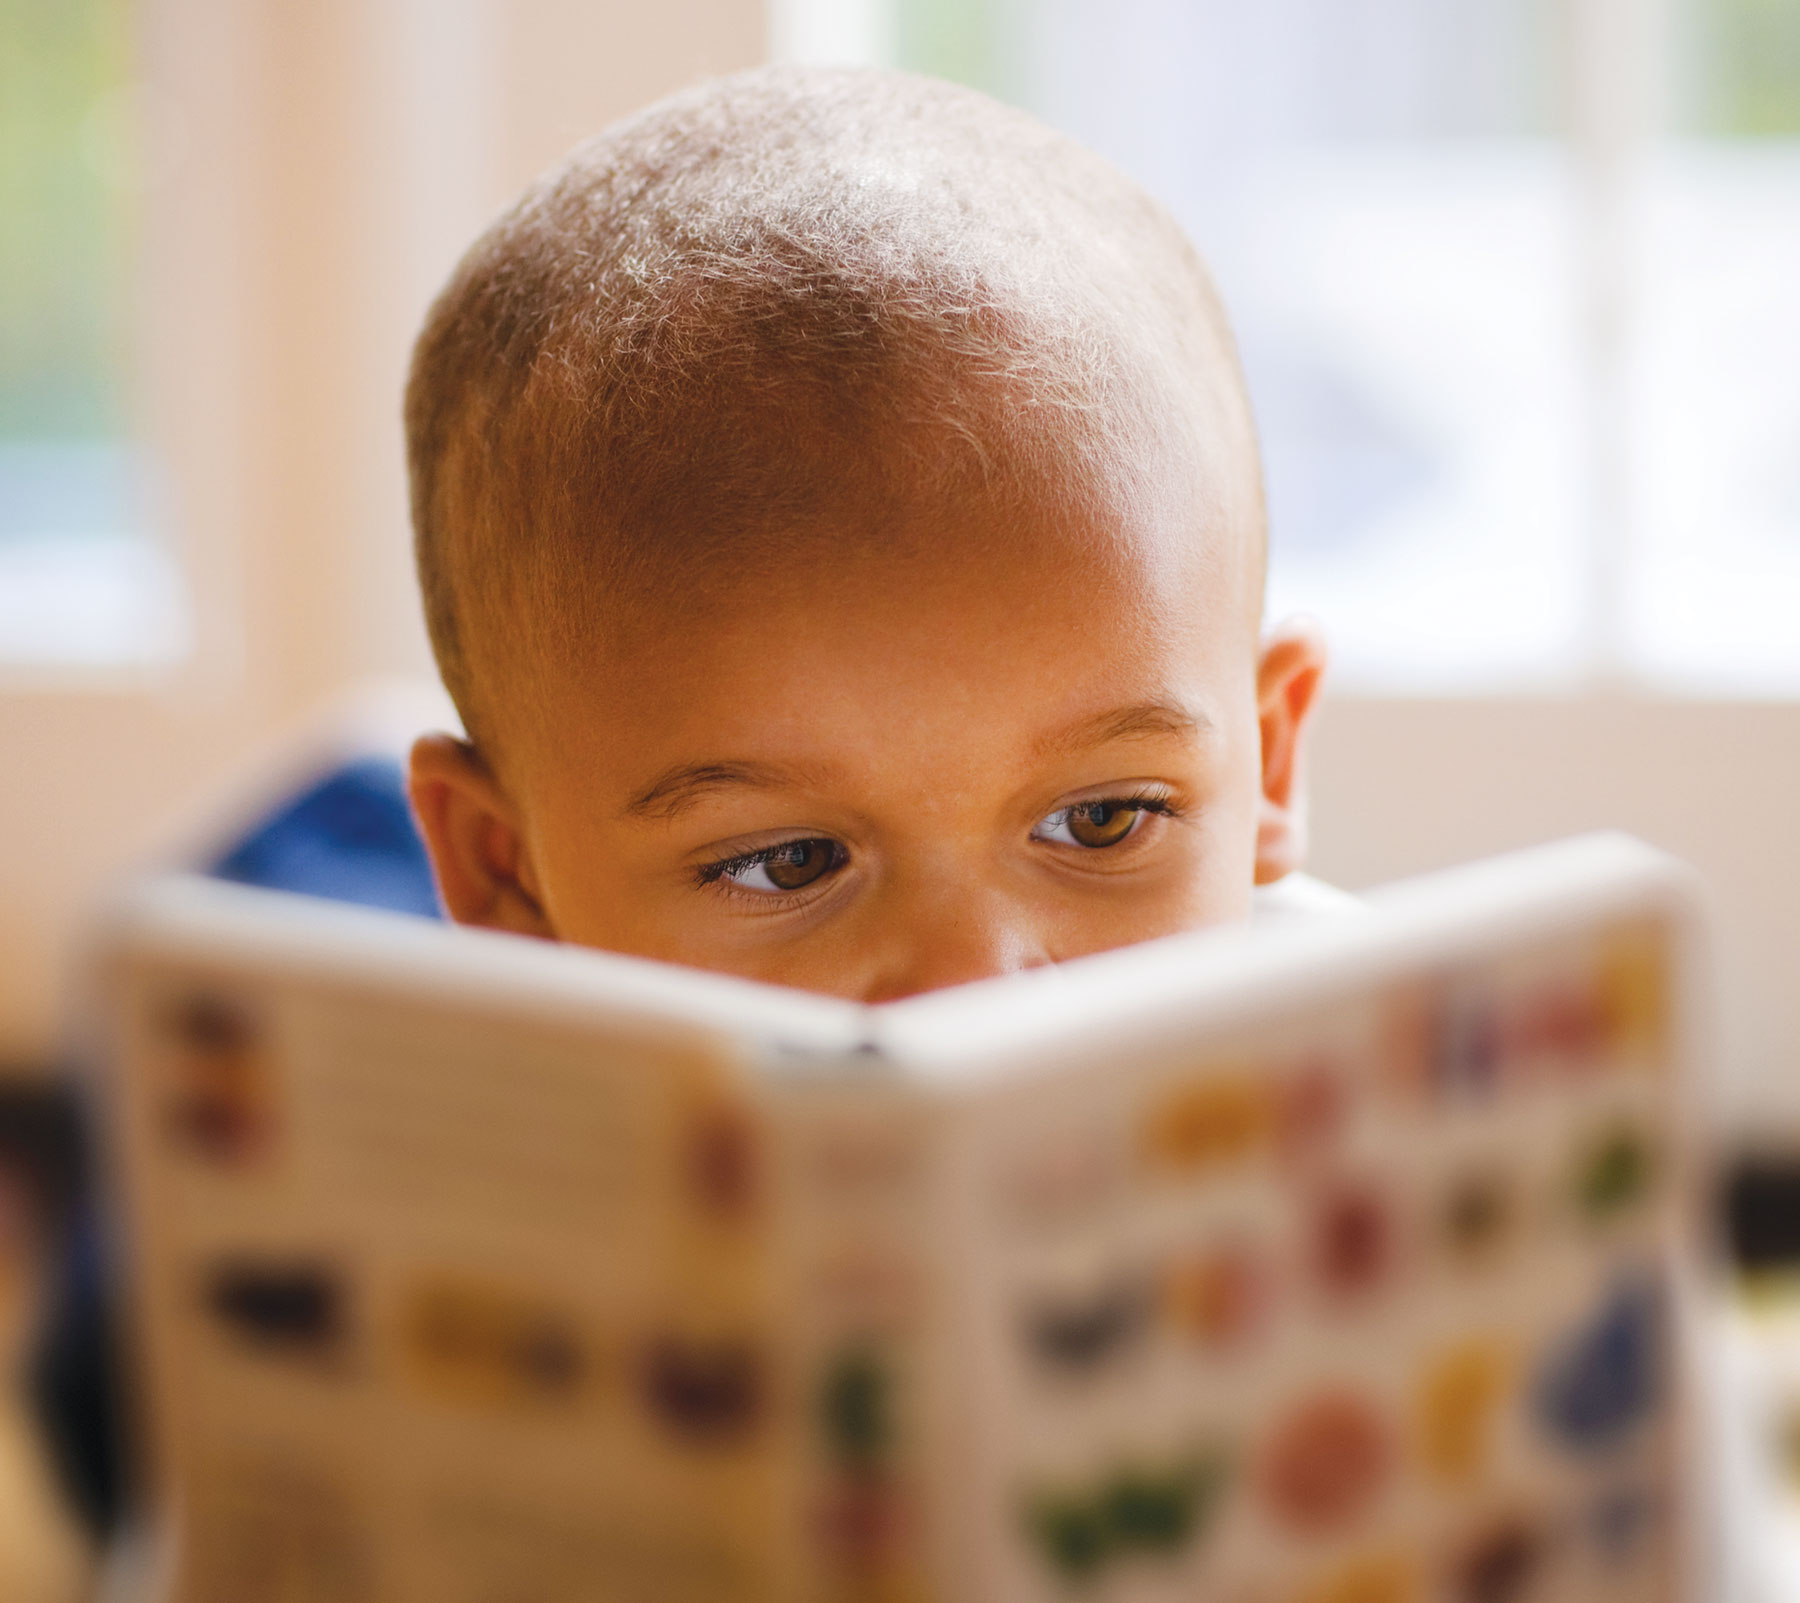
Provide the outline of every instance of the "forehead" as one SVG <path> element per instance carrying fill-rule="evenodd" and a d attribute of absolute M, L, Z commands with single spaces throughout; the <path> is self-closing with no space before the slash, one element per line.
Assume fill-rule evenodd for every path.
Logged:
<path fill-rule="evenodd" d="M 1247 540 L 1170 483 L 1154 494 L 1130 475 L 1107 484 L 1044 486 L 1038 496 L 972 482 L 909 501 L 846 499 L 827 518 L 771 532 L 698 571 L 655 573 L 611 606 L 514 708 L 531 719 L 543 760 L 566 762 L 591 738 L 584 766 L 621 769 L 718 754 L 762 759 L 802 751 L 820 759 L 859 747 L 872 759 L 884 748 L 947 749 L 968 735 L 1008 762 L 1057 728 L 1125 706 L 1172 703 L 1208 717 L 1207 697 L 1235 693 L 1254 662 L 1255 621 L 1244 594 L 1253 577 Z M 601 754 L 631 752 L 629 764 Z"/>
<path fill-rule="evenodd" d="M 867 601 L 907 614 L 954 610 L 1004 590 L 1013 606 L 1040 611 L 1099 586 L 1163 609 L 1210 607 L 1233 595 L 1255 622 L 1260 600 L 1260 506 L 1243 492 L 1256 473 L 1219 439 L 1194 448 L 1185 431 L 1136 427 L 1128 417 L 1095 418 L 1042 407 L 1024 428 L 990 398 L 981 411 L 915 426 L 840 427 L 805 417 L 780 438 L 763 470 L 785 480 L 781 494 L 742 496 L 729 478 L 697 487 L 637 535 L 644 559 L 602 602 L 624 637 L 658 632 L 674 618 L 732 616 L 752 592 L 822 617 Z"/>
<path fill-rule="evenodd" d="M 734 671 L 728 647 L 755 655 L 746 634 L 778 611 L 788 635 L 832 636 L 842 657 L 879 640 L 893 663 L 950 630 L 952 616 L 996 640 L 1059 612 L 1099 628 L 1089 603 L 1103 593 L 1118 602 L 1116 616 L 1177 622 L 1248 646 L 1260 621 L 1262 536 L 1256 450 L 1219 382 L 1174 383 L 1161 367 L 1117 361 L 1121 380 L 1104 394 L 1061 405 L 1040 386 L 953 363 L 888 367 L 885 383 L 849 395 L 832 382 L 707 394 L 696 416 L 691 395 L 664 397 L 677 411 L 644 414 L 630 476 L 578 469 L 546 507 L 556 514 L 511 567 L 518 588 L 491 589 L 476 647 L 489 744 L 505 746 L 520 718 L 543 717 L 547 682 L 581 684 L 600 674 L 616 683 L 653 669 L 656 684 Z M 1132 644 L 1123 623 L 1105 647 L 1116 654 Z"/>
<path fill-rule="evenodd" d="M 1000 584 L 1045 600 L 1100 573 L 1117 582 L 1156 587 L 1166 604 L 1208 602 L 1230 587 L 1259 622 L 1263 515 L 1255 450 L 1204 397 L 1150 381 L 1099 404 L 1057 404 L 1034 386 L 993 379 L 914 394 L 930 411 L 909 415 L 906 400 L 868 410 L 777 403 L 733 432 L 757 459 L 746 472 L 738 462 L 687 457 L 682 492 L 638 502 L 620 541 L 638 554 L 631 580 L 612 587 L 607 602 L 626 625 L 636 613 L 654 630 L 673 612 L 733 596 L 780 570 L 791 585 L 810 573 L 839 590 L 929 592 L 945 605 L 960 586 Z"/>

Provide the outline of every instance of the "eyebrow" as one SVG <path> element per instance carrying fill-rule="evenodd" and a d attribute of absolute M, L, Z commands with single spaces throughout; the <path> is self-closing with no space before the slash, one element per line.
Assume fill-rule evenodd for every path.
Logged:
<path fill-rule="evenodd" d="M 679 765 L 664 772 L 629 800 L 623 811 L 625 816 L 669 820 L 715 791 L 739 788 L 770 790 L 816 783 L 817 773 L 813 769 L 775 763 L 744 761 L 712 761 Z"/>
<path fill-rule="evenodd" d="M 819 784 L 819 769 L 756 761 L 708 761 L 679 765 L 664 772 L 626 803 L 623 816 L 668 821 L 714 792 L 733 789 L 773 790 Z M 1204 715 L 1172 703 L 1138 704 L 1111 710 L 1080 721 L 1038 742 L 1042 749 L 1082 752 L 1117 740 L 1196 735 L 1212 726 Z"/>
<path fill-rule="evenodd" d="M 1068 751 L 1083 751 L 1118 740 L 1175 736 L 1193 737 L 1211 728 L 1211 722 L 1203 713 L 1168 702 L 1152 702 L 1113 709 L 1083 720 L 1046 738 L 1040 745 L 1047 748 Z"/>

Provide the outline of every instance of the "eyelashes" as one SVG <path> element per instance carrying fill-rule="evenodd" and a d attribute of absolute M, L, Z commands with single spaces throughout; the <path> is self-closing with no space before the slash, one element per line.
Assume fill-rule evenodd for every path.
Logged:
<path fill-rule="evenodd" d="M 843 869 L 851 859 L 848 848 L 832 837 L 816 836 L 788 840 L 701 864 L 694 872 L 695 884 L 776 906 L 819 885 Z M 1122 847 L 1138 836 L 1145 819 L 1152 816 L 1179 818 L 1184 813 L 1166 794 L 1139 792 L 1120 796 L 1091 798 L 1068 804 L 1042 817 L 1029 834 L 1033 841 L 1084 854 Z"/>
<path fill-rule="evenodd" d="M 1090 850 L 1102 850 L 1123 844 L 1136 834 L 1146 815 L 1177 816 L 1177 810 L 1166 796 L 1149 794 L 1114 798 L 1098 798 L 1078 802 L 1046 815 L 1032 831 L 1034 839 Z"/>
<path fill-rule="evenodd" d="M 812 837 L 785 842 L 701 865 L 695 876 L 700 885 L 717 885 L 727 881 L 734 890 L 770 898 L 800 891 L 838 871 L 848 860 L 847 848 L 829 837 Z"/>

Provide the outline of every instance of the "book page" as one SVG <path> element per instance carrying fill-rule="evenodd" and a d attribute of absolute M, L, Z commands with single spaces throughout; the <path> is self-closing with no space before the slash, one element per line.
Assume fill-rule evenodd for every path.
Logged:
<path fill-rule="evenodd" d="M 1478 1603 L 1672 1600 L 1681 1592 L 1683 1424 L 1669 1259 L 1684 1200 L 1674 930 L 1650 912 L 1561 922 L 1565 932 L 1411 959 L 1377 982 L 1293 987 L 1220 1025 L 1190 1013 L 1187 1032 L 1123 1025 L 971 1084 L 956 1163 L 966 1220 L 961 1346 L 967 1357 L 969 1597 L 1229 1600 L 1233 1603 Z"/>
<path fill-rule="evenodd" d="M 120 1004 L 131 1071 L 122 1088 L 132 1176 L 131 1252 L 154 1472 L 182 1603 L 240 1603 L 244 1598 L 327 1600 L 767 1599 L 796 1597 L 806 1556 L 795 1536 L 815 1434 L 796 1370 L 794 1307 L 812 1310 L 816 1338 L 798 1360 L 842 1365 L 850 1331 L 789 1275 L 784 1180 L 765 1057 L 772 1045 L 591 1009 L 586 1026 L 519 1004 L 461 1003 L 395 981 L 149 958 L 130 969 Z"/>

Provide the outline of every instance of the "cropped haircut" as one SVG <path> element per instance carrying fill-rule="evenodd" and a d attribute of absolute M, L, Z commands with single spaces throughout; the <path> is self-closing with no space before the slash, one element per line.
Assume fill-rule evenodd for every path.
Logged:
<path fill-rule="evenodd" d="M 416 554 L 430 640 L 446 684 L 478 744 L 489 742 L 493 712 L 482 686 L 505 658 L 577 657 L 615 600 L 713 585 L 842 532 L 856 509 L 973 484 L 1000 496 L 1049 480 L 1079 496 L 1085 463 L 1121 473 L 1129 442 L 1155 436 L 1182 451 L 1255 462 L 1255 443 L 1231 337 L 1200 259 L 1169 214 L 1109 165 L 1036 121 L 964 88 L 895 73 L 767 68 L 713 82 L 663 101 L 578 147 L 477 240 L 433 306 L 416 346 L 404 405 Z M 1261 488 L 1252 485 L 1260 575 Z"/>

